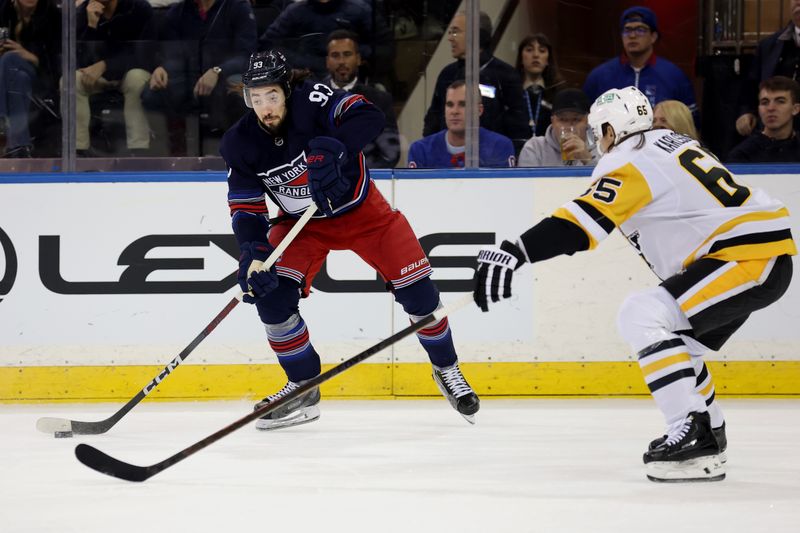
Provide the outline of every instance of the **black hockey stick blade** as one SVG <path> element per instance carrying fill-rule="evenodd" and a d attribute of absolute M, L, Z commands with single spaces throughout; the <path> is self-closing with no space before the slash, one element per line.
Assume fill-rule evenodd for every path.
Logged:
<path fill-rule="evenodd" d="M 419 330 L 465 306 L 473 301 L 471 293 L 456 302 L 437 311 L 414 323 L 321 374 L 307 381 L 294 390 L 278 400 L 266 404 L 205 438 L 164 460 L 149 466 L 138 466 L 123 462 L 87 444 L 79 444 L 75 450 L 76 458 L 86 466 L 101 473 L 124 480 L 142 482 L 210 445 L 249 423 L 273 411 L 332 378 Z"/>
<path fill-rule="evenodd" d="M 178 366 L 186 359 L 189 355 L 219 324 L 236 306 L 242 299 L 243 295 L 241 290 L 212 320 L 167 366 L 120 409 L 109 418 L 95 422 L 87 422 L 51 417 L 44 417 L 37 420 L 36 426 L 39 431 L 52 434 L 61 433 L 68 433 L 80 435 L 92 435 L 105 433 L 112 427 L 151 392 Z M 265 261 L 262 267 L 265 271 L 271 267 L 317 211 L 316 205 L 312 203 L 287 233 L 282 240 Z"/>
<path fill-rule="evenodd" d="M 76 446 L 75 450 L 75 454 L 80 462 L 102 473 L 125 480 L 135 482 L 140 482 L 144 481 L 156 473 L 151 471 L 152 467 L 143 467 L 129 464 L 112 457 L 94 447 L 81 443 Z"/>

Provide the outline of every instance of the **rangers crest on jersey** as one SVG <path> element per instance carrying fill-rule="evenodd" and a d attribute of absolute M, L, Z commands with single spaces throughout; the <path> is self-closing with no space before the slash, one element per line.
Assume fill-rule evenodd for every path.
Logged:
<path fill-rule="evenodd" d="M 269 191 L 274 201 L 287 213 L 297 213 L 302 211 L 310 205 L 311 199 L 308 183 L 307 163 L 305 151 L 303 151 L 290 162 L 257 174 Z"/>

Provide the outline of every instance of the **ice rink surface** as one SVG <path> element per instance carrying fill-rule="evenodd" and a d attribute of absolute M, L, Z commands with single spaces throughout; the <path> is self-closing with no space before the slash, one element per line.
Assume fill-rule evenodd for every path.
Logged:
<path fill-rule="evenodd" d="M 115 532 L 434 532 L 438 533 L 493 532 L 726 532 L 800 532 L 800 400 L 723 400 L 729 440 L 727 479 L 719 483 L 657 484 L 646 480 L 641 455 L 650 439 L 661 433 L 660 417 L 651 400 L 536 400 L 484 400 L 475 426 L 470 426 L 442 400 L 362 401 L 323 400 L 321 420 L 307 425 L 267 433 L 247 426 L 139 485 L 108 477 L 80 465 L 73 453 L 76 444 L 86 442 L 121 460 L 141 465 L 156 463 L 245 415 L 252 406 L 244 402 L 141 404 L 105 435 L 57 439 L 35 431 L 35 421 L 43 415 L 83 420 L 104 420 L 122 404 L 0 406 L 0 532 Z"/>

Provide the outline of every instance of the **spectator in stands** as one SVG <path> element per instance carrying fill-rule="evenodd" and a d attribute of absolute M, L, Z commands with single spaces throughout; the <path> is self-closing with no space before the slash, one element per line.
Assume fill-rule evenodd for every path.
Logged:
<path fill-rule="evenodd" d="M 127 148 L 131 154 L 140 154 L 150 148 L 150 129 L 142 104 L 141 95 L 150 78 L 152 50 L 147 50 L 156 34 L 152 21 L 153 9 L 146 0 L 86 0 L 77 9 L 76 35 L 78 42 L 77 60 L 79 68 L 76 74 L 76 148 L 81 156 L 90 149 L 90 96 L 106 91 L 117 91 L 123 93 Z"/>
<path fill-rule="evenodd" d="M 445 113 L 446 129 L 416 141 L 409 147 L 408 166 L 412 168 L 461 168 L 465 165 L 466 135 L 466 86 L 464 80 L 456 80 L 447 87 L 445 101 Z M 513 167 L 515 163 L 515 153 L 511 139 L 481 127 L 479 127 L 479 166 L 484 167 Z M 483 114 L 483 106 L 479 103 L 479 113 Z"/>
<path fill-rule="evenodd" d="M 552 103 L 556 92 L 564 88 L 566 84 L 559 71 L 551 42 L 544 34 L 538 33 L 524 38 L 518 48 L 516 67 L 522 79 L 524 92 L 523 96 L 524 108 L 527 112 L 528 124 L 530 131 L 528 137 L 544 135 L 551 122 Z"/>
<path fill-rule="evenodd" d="M 360 74 L 361 56 L 359 50 L 358 36 L 347 30 L 337 30 L 328 35 L 326 66 L 328 74 L 322 81 L 332 89 L 340 89 L 365 96 L 368 100 L 381 109 L 386 117 L 386 124 L 383 130 L 374 141 L 365 146 L 362 151 L 370 168 L 393 168 L 400 158 L 400 143 L 397 122 L 393 107 L 392 97 L 381 85 L 371 84 L 366 76 Z"/>
<path fill-rule="evenodd" d="M 696 140 L 700 139 L 691 113 L 687 106 L 681 102 L 676 100 L 665 100 L 656 105 L 653 112 L 653 127 L 658 128 L 666 128 L 690 137 Z"/>
<path fill-rule="evenodd" d="M 666 59 L 656 56 L 654 46 L 659 37 L 656 14 L 650 9 L 638 5 L 625 10 L 620 19 L 620 25 L 624 52 L 620 57 L 611 59 L 592 70 L 582 88 L 592 102 L 607 90 L 614 88 L 622 88 L 633 85 L 640 89 L 648 98 L 653 107 L 663 100 L 673 99 L 681 101 L 689 108 L 696 119 L 697 113 L 695 96 L 692 84 L 685 74 L 675 65 Z"/>
<path fill-rule="evenodd" d="M 596 165 L 598 155 L 594 143 L 589 140 L 588 127 L 589 101 L 584 92 L 579 89 L 564 89 L 555 95 L 552 112 L 552 124 L 548 127 L 544 136 L 533 137 L 526 142 L 521 152 L 518 166 L 523 167 L 550 166 Z"/>
<path fill-rule="evenodd" d="M 6 134 L 6 145 L 4 157 L 24 158 L 33 157 L 33 143 L 29 126 L 30 117 L 30 104 L 35 94 L 47 94 L 57 91 L 57 83 L 60 64 L 58 60 L 61 37 L 61 21 L 59 12 L 51 0 L 3 0 L 0 4 L 0 25 L 6 32 L 5 38 L 0 41 L 0 116 L 3 120 Z"/>
<path fill-rule="evenodd" d="M 298 0 L 287 7 L 259 38 L 259 50 L 267 50 L 277 47 L 283 50 L 296 68 L 308 68 L 319 78 L 326 74 L 325 66 L 327 54 L 326 37 L 332 32 L 338 29 L 350 30 L 358 36 L 360 53 L 365 66 L 373 75 L 382 76 L 388 72 L 392 54 L 391 32 L 380 12 L 373 12 L 372 3 L 359 0 Z"/>
<path fill-rule="evenodd" d="M 491 55 L 488 51 L 491 43 L 492 28 L 491 21 L 486 13 L 480 12 L 480 71 L 479 80 L 484 112 L 481 116 L 481 127 L 497 132 L 511 139 L 518 148 L 530 137 L 530 130 L 525 110 L 520 75 L 513 67 Z M 460 11 L 452 19 L 448 33 L 452 56 L 457 60 L 444 67 L 438 76 L 430 105 L 426 113 L 424 121 L 423 136 L 429 136 L 445 128 L 444 108 L 447 89 L 454 80 L 465 79 L 466 34 L 466 14 Z"/>
<path fill-rule="evenodd" d="M 241 85 L 241 74 L 246 69 L 249 56 L 256 48 L 256 23 L 249 0 L 183 0 L 168 9 L 161 38 L 160 65 L 155 68 L 142 96 L 145 109 L 166 114 L 172 155 L 186 155 L 186 128 L 184 118 L 188 113 L 198 112 L 206 130 L 220 134 L 239 117 L 243 109 L 237 108 L 232 112 L 228 111 L 227 95 Z M 231 101 L 242 101 L 239 96 Z"/>
<path fill-rule="evenodd" d="M 774 76 L 782 76 L 797 80 L 800 69 L 800 0 L 791 0 L 791 20 L 786 27 L 759 42 L 756 50 L 754 59 L 740 95 L 740 114 L 736 122 L 736 131 L 743 136 L 748 136 L 753 132 L 757 125 L 755 105 L 759 100 L 759 83 L 764 81 Z M 796 120 L 795 129 L 800 128 L 800 124 Z"/>
<path fill-rule="evenodd" d="M 800 141 L 793 125 L 794 118 L 800 113 L 800 85 L 792 79 L 781 76 L 776 76 L 766 80 L 760 84 L 758 110 L 761 121 L 764 125 L 763 131 L 753 133 L 733 149 L 728 156 L 728 162 L 800 162 Z"/>

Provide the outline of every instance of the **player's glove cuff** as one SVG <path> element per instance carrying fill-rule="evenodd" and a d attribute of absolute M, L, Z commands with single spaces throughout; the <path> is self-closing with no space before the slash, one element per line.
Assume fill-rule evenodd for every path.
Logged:
<path fill-rule="evenodd" d="M 487 247 L 480 250 L 477 259 L 480 265 L 481 263 L 516 270 L 526 262 L 525 254 L 517 245 L 505 239 L 499 247 Z"/>

